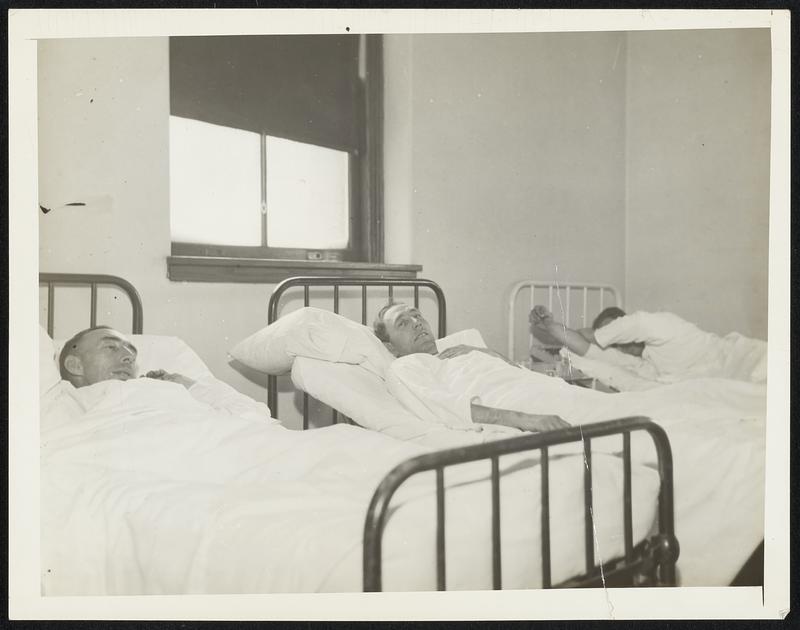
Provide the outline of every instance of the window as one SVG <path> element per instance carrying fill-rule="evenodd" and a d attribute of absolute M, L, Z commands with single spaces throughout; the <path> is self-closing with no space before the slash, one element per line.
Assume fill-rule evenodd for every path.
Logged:
<path fill-rule="evenodd" d="M 307 247 L 332 250 L 346 248 L 349 241 L 349 156 L 346 152 L 268 136 L 265 138 L 266 176 L 266 201 L 267 215 L 266 238 L 268 247 L 291 248 Z"/>
<path fill-rule="evenodd" d="M 257 133 L 171 116 L 170 121 L 170 223 L 173 242 L 200 243 L 236 246 L 260 246 L 262 202 L 261 187 L 261 137 Z"/>
<path fill-rule="evenodd" d="M 381 264 L 383 255 L 382 214 L 382 52 L 380 36 L 338 35 L 272 35 L 266 36 L 170 37 L 170 220 L 172 236 L 171 279 L 202 279 L 196 274 L 182 275 L 188 258 L 239 258 L 265 261 L 312 261 Z"/>
<path fill-rule="evenodd" d="M 347 152 L 179 117 L 170 116 L 170 213 L 172 238 L 175 243 L 189 244 L 184 251 L 196 253 L 229 246 L 251 248 L 237 253 L 265 254 L 285 258 L 306 258 L 324 250 L 328 259 L 342 259 L 350 244 L 350 156 Z"/>

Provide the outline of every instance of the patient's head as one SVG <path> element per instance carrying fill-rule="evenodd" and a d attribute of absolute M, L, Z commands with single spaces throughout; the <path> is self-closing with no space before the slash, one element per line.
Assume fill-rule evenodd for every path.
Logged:
<path fill-rule="evenodd" d="M 394 303 L 390 302 L 380 310 L 373 324 L 374 331 L 376 335 L 396 357 L 417 353 L 437 354 L 437 350 L 434 336 L 430 326 L 419 310 L 402 303 Z"/>
<path fill-rule="evenodd" d="M 627 314 L 621 308 L 613 306 L 605 309 L 600 312 L 593 322 L 592 329 L 596 330 Z M 612 344 L 613 347 L 622 352 L 634 356 L 641 357 L 643 353 L 645 346 L 644 342 L 630 342 L 626 343 Z"/>
<path fill-rule="evenodd" d="M 604 308 L 597 316 L 592 323 L 592 329 L 595 330 L 604 326 L 616 319 L 626 315 L 625 311 L 620 308 L 615 306 Z"/>
<path fill-rule="evenodd" d="M 137 349 L 122 334 L 107 326 L 98 326 L 81 331 L 65 343 L 59 358 L 61 376 L 77 387 L 87 386 L 104 380 L 127 380 L 136 377 L 138 370 L 136 361 Z"/>

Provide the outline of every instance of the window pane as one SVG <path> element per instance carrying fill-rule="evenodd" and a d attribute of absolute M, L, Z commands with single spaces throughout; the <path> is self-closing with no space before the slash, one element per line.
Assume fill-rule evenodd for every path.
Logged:
<path fill-rule="evenodd" d="M 349 240 L 349 200 L 348 153 L 303 143 L 267 136 L 267 244 L 271 247 L 330 249 L 346 248 Z"/>
<path fill-rule="evenodd" d="M 170 115 L 170 205 L 172 241 L 228 245 L 255 246 L 261 245 L 261 151 L 259 134 Z"/>

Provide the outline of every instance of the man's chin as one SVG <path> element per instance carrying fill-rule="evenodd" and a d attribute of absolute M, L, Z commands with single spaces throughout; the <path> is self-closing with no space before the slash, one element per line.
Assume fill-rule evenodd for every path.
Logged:
<path fill-rule="evenodd" d="M 438 350 L 434 340 L 428 339 L 418 345 L 417 353 L 436 354 Z"/>

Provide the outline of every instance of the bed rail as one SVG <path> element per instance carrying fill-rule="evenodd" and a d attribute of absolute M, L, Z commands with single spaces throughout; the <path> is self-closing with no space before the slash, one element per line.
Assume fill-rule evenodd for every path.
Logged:
<path fill-rule="evenodd" d="M 96 274 L 55 273 L 41 272 L 39 276 L 39 285 L 47 285 L 47 332 L 52 338 L 54 329 L 55 315 L 55 289 L 56 285 L 79 286 L 90 286 L 90 326 L 94 327 L 97 323 L 97 290 L 99 286 L 114 286 L 125 292 L 131 302 L 132 310 L 132 334 L 141 334 L 143 329 L 143 309 L 140 295 L 133 285 L 124 279 L 113 275 Z"/>
<path fill-rule="evenodd" d="M 345 287 L 361 288 L 361 324 L 367 325 L 372 314 L 367 313 L 367 287 L 385 287 L 387 291 L 387 300 L 393 300 L 395 287 L 412 287 L 414 307 L 419 308 L 420 289 L 428 289 L 435 295 L 438 312 L 438 337 L 446 336 L 446 303 L 443 291 L 437 283 L 426 279 L 404 279 L 364 277 L 347 277 L 299 276 L 289 278 L 276 285 L 269 299 L 268 308 L 268 325 L 278 320 L 281 301 L 291 289 L 299 287 L 303 288 L 303 306 L 311 306 L 310 292 L 311 288 L 331 287 L 333 294 L 333 313 L 340 313 L 340 288 Z M 268 376 L 268 405 L 274 418 L 278 416 L 277 376 Z M 308 429 L 308 395 L 303 392 L 303 429 Z M 333 410 L 333 423 L 338 422 L 338 412 Z"/>
<path fill-rule="evenodd" d="M 436 471 L 436 546 L 437 590 L 446 590 L 444 483 L 444 469 L 449 466 L 486 459 L 491 461 L 491 497 L 492 523 L 491 530 L 493 589 L 502 589 L 499 456 L 538 449 L 541 453 L 542 515 L 542 583 L 544 588 L 600 586 L 622 579 L 637 585 L 644 576 L 657 585 L 675 586 L 675 566 L 679 553 L 679 545 L 674 533 L 673 488 L 673 464 L 670 444 L 665 431 L 647 418 L 637 416 L 452 449 L 421 455 L 401 463 L 389 472 L 375 491 L 366 514 L 363 550 L 363 587 L 365 592 L 382 591 L 382 538 L 386 524 L 389 505 L 395 492 L 407 479 L 421 472 Z M 555 586 L 551 583 L 549 495 L 549 447 L 583 440 L 586 467 L 584 477 L 586 574 Z M 602 562 L 605 569 L 602 573 L 595 565 L 593 541 L 591 439 L 616 434 L 623 435 L 623 483 L 624 557 Z M 637 547 L 633 546 L 631 483 L 631 461 L 630 434 L 634 431 L 646 431 L 656 446 L 660 484 L 658 503 L 658 533 Z"/>
<path fill-rule="evenodd" d="M 554 301 L 560 301 L 561 292 L 565 293 L 564 298 L 555 312 L 568 326 L 573 312 L 572 296 L 576 291 L 580 297 L 580 307 L 581 327 L 591 326 L 591 318 L 595 316 L 607 306 L 617 306 L 622 308 L 622 295 L 618 288 L 610 284 L 588 283 L 561 283 L 556 281 L 534 280 L 522 280 L 513 285 L 509 296 L 508 313 L 508 357 L 513 359 L 515 348 L 515 335 L 517 326 L 515 320 L 516 305 L 521 293 L 526 290 L 530 290 L 529 306 L 526 312 L 526 330 L 527 328 L 527 313 L 537 304 L 544 303 L 537 300 L 537 296 L 543 297 L 542 293 L 546 292 L 546 303 L 549 310 L 553 313 Z M 592 315 L 589 306 L 589 295 L 598 295 L 599 307 Z M 533 337 L 529 332 L 529 348 L 533 341 Z M 606 296 L 613 298 L 613 303 L 607 303 Z"/>

